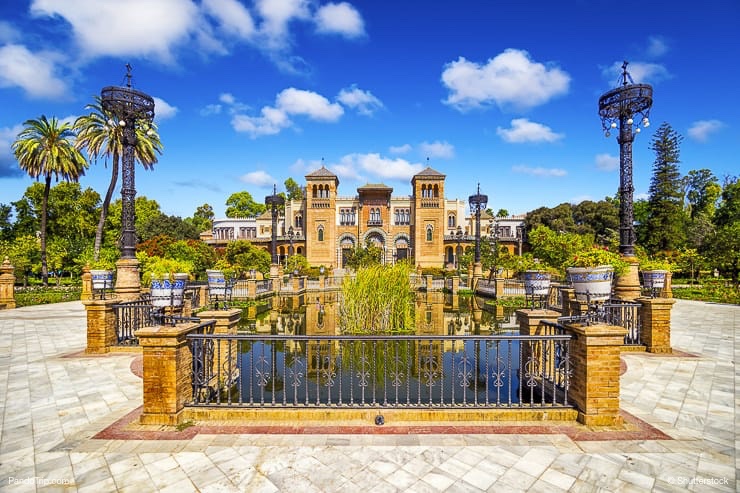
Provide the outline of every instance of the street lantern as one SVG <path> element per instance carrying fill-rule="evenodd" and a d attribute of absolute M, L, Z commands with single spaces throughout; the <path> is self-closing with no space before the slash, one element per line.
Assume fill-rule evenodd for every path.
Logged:
<path fill-rule="evenodd" d="M 486 195 L 480 193 L 480 185 L 478 182 L 477 193 L 474 195 L 469 196 L 469 204 L 471 211 L 475 216 L 475 263 L 480 263 L 480 217 L 481 211 L 486 209 L 488 198 Z"/>
<path fill-rule="evenodd" d="M 457 248 L 455 252 L 455 261 L 457 270 L 458 278 L 460 273 L 460 264 L 459 260 L 460 252 L 460 247 L 462 239 L 464 234 L 461 226 L 458 224 L 456 231 L 455 237 L 457 245 Z"/>
<path fill-rule="evenodd" d="M 286 200 L 276 192 L 276 184 L 273 187 L 273 194 L 265 197 L 265 203 L 271 211 L 271 217 L 272 221 L 271 228 L 271 264 L 277 264 L 278 260 L 276 247 L 277 233 L 277 226 L 278 208 L 283 206 Z"/>
<path fill-rule="evenodd" d="M 295 237 L 295 233 L 293 228 L 294 227 L 290 226 L 287 233 L 288 238 L 290 243 L 289 248 L 289 256 L 292 256 L 294 252 L 293 245 L 293 241 Z"/>
<path fill-rule="evenodd" d="M 155 103 L 152 97 L 131 87 L 131 64 L 126 64 L 127 72 L 126 76 L 127 82 L 125 87 L 113 86 L 104 87 L 101 91 L 101 106 L 104 111 L 116 117 L 119 125 L 123 128 L 122 171 L 122 226 L 121 259 L 135 259 L 136 238 L 135 231 L 135 149 L 137 141 L 136 128 L 140 127 L 150 131 L 150 125 L 153 120 Z M 111 120 L 108 124 L 116 124 Z"/>
<path fill-rule="evenodd" d="M 640 133 L 641 127 L 649 127 L 649 114 L 652 104 L 653 89 L 649 84 L 635 84 L 627 69 L 628 61 L 622 64 L 621 86 L 604 93 L 599 99 L 598 106 L 603 129 L 606 137 L 610 137 L 613 130 L 618 131 L 617 139 L 620 149 L 620 240 L 619 253 L 625 256 L 634 256 L 635 233 L 634 233 L 632 144 L 636 133 Z"/>

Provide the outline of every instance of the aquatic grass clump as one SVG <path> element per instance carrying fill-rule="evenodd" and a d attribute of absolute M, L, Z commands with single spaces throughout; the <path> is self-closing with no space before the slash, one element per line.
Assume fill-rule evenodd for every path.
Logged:
<path fill-rule="evenodd" d="M 384 265 L 376 265 L 360 268 L 354 278 L 345 278 L 342 287 L 342 298 L 339 309 L 339 320 L 342 331 L 348 334 L 388 334 L 413 333 L 415 319 L 413 309 L 414 295 L 410 282 L 411 266 L 403 261 L 392 266 Z"/>

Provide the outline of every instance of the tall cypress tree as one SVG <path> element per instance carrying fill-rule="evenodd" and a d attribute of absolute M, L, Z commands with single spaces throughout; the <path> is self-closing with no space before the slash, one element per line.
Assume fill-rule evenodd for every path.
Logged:
<path fill-rule="evenodd" d="M 650 147 L 655 153 L 655 158 L 648 199 L 648 215 L 646 225 L 646 248 L 650 253 L 675 250 L 683 246 L 686 241 L 686 215 L 683 208 L 683 184 L 679 169 L 680 144 L 683 138 L 667 123 L 663 123 L 653 136 Z"/>

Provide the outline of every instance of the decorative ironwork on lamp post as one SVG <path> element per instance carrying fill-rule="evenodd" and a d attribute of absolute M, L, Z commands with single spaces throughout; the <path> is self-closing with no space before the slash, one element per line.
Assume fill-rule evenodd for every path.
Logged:
<path fill-rule="evenodd" d="M 474 195 L 469 196 L 469 203 L 471 211 L 475 216 L 475 263 L 480 263 L 480 218 L 481 210 L 485 210 L 487 206 L 488 196 L 480 193 L 480 185 L 478 182 L 477 193 Z"/>
<path fill-rule="evenodd" d="M 272 225 L 271 226 L 271 264 L 277 264 L 278 260 L 276 247 L 277 235 L 277 227 L 278 207 L 283 206 L 286 200 L 276 192 L 276 184 L 273 187 L 273 194 L 265 197 L 265 204 L 270 208 L 271 212 Z"/>
<path fill-rule="evenodd" d="M 131 87 L 131 64 L 126 64 L 127 72 L 126 76 L 127 82 L 125 87 L 113 86 L 104 87 L 101 91 L 101 104 L 104 111 L 116 117 L 119 125 L 123 128 L 122 177 L 122 226 L 121 259 L 135 259 L 136 238 L 135 231 L 135 149 L 137 141 L 136 127 L 147 128 L 153 120 L 155 103 L 152 97 Z M 109 119 L 109 126 L 117 123 Z"/>
<path fill-rule="evenodd" d="M 635 84 L 627 69 L 628 64 L 626 60 L 622 65 L 621 86 L 604 93 L 599 99 L 598 106 L 603 129 L 606 137 L 610 137 L 612 130 L 618 129 L 617 140 L 620 146 L 620 242 L 619 253 L 626 256 L 634 256 L 635 233 L 634 233 L 632 145 L 635 135 L 640 132 L 640 123 L 644 128 L 649 126 L 649 114 L 652 104 L 653 89 L 649 84 Z"/>

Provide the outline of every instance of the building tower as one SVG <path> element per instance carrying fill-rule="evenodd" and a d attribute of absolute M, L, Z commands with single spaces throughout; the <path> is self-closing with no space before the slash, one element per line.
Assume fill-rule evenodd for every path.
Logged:
<path fill-rule="evenodd" d="M 444 261 L 445 210 L 444 187 L 445 175 L 429 167 L 412 177 L 412 215 L 414 223 L 412 227 L 413 256 L 416 264 L 422 267 L 443 267 Z"/>
<path fill-rule="evenodd" d="M 305 176 L 306 182 L 305 232 L 306 256 L 310 265 L 324 265 L 328 267 L 336 266 L 335 251 L 336 227 L 336 200 L 339 181 L 337 176 L 330 171 L 323 165 L 321 168 Z"/>

